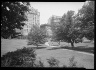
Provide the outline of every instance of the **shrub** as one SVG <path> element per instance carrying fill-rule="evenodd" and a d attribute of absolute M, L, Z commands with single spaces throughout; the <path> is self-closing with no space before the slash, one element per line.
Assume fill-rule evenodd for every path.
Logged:
<path fill-rule="evenodd" d="M 27 65 L 28 66 L 27 64 L 32 63 L 29 65 L 32 66 L 36 57 L 36 55 L 34 49 L 30 48 L 26 48 L 24 47 L 23 49 L 19 49 L 15 51 L 11 52 L 9 52 L 1 57 L 1 66 L 4 67 L 14 67 L 23 66 Z M 30 63 L 28 63 L 28 62 L 29 62 Z"/>
<path fill-rule="evenodd" d="M 32 48 L 25 48 L 25 47 L 22 49 L 18 49 L 15 51 L 6 53 L 6 54 L 1 57 L 1 67 L 44 67 L 45 66 L 43 62 L 42 62 L 40 58 L 39 59 L 39 60 L 36 60 L 36 54 L 34 49 Z M 49 58 L 51 59 L 47 59 L 47 61 L 49 65 L 49 67 L 59 67 L 59 62 L 60 64 L 59 60 L 58 60 L 53 57 Z M 74 68 L 78 68 L 76 64 L 77 64 L 77 62 L 73 60 L 75 59 L 74 56 L 71 58 L 69 58 L 69 62 L 70 60 L 69 65 L 70 66 L 63 65 L 64 68 L 71 68 L 69 67 L 73 68 L 76 67 Z M 80 67 L 83 68 L 85 67 Z M 37 63 L 35 62 L 37 61 Z"/>
<path fill-rule="evenodd" d="M 69 58 L 70 63 L 69 64 L 70 66 L 68 67 L 76 67 L 77 62 L 73 60 L 75 59 L 74 56 L 71 58 Z"/>
<path fill-rule="evenodd" d="M 77 67 L 77 62 L 73 60 L 76 58 L 74 56 L 70 58 L 69 59 L 69 66 L 65 65 L 61 66 L 64 68 L 85 68 L 83 66 L 81 67 Z M 58 60 L 53 57 L 49 58 L 51 59 L 47 59 L 48 64 L 49 62 L 49 67 L 59 67 L 59 62 L 60 64 L 59 60 Z"/>
<path fill-rule="evenodd" d="M 58 60 L 53 57 L 49 58 L 51 59 L 47 59 L 47 63 L 48 62 L 50 67 L 59 67 L 59 60 Z"/>
<path fill-rule="evenodd" d="M 69 67 L 74 68 L 84 68 L 84 66 L 78 67 L 77 65 L 77 61 L 73 60 L 76 58 L 73 56 L 70 58 L 69 59 L 70 63 L 69 61 Z"/>
<path fill-rule="evenodd" d="M 44 63 L 42 61 L 40 57 L 39 60 L 36 60 L 34 66 L 35 67 L 44 67 Z M 36 64 L 36 62 L 37 62 L 37 63 Z"/>

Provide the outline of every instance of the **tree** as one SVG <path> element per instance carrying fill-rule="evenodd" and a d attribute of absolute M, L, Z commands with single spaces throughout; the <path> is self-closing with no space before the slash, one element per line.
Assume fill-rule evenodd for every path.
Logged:
<path fill-rule="evenodd" d="M 51 37 L 53 41 L 58 41 L 59 46 L 60 44 L 60 40 L 61 40 L 59 36 L 56 37 L 57 34 L 54 33 L 58 33 L 56 31 L 59 26 L 59 22 L 55 22 L 54 20 L 56 20 L 56 17 L 52 16 L 50 20 L 50 25 L 52 32 L 52 37 Z M 59 19 L 61 18 L 57 18 L 57 20 Z M 59 37 L 59 38 L 58 39 L 58 37 Z"/>
<path fill-rule="evenodd" d="M 59 27 L 55 27 L 55 29 L 52 29 L 53 35 L 52 34 L 52 39 L 58 42 L 59 46 L 60 44 L 60 40 L 62 40 L 62 35 L 61 37 L 62 33 L 62 29 L 63 30 L 62 26 L 59 25 Z"/>
<path fill-rule="evenodd" d="M 76 20 L 76 27 L 79 27 L 81 32 L 82 32 L 82 35 L 88 39 L 91 40 L 95 39 L 94 38 L 94 1 L 88 1 L 88 2 L 84 4 L 80 10 L 78 12 Z"/>
<path fill-rule="evenodd" d="M 30 33 L 28 35 L 28 44 L 32 44 L 37 46 L 38 48 L 38 45 L 44 43 L 45 41 L 46 35 L 45 34 L 38 26 L 34 25 L 33 26 L 31 29 Z"/>
<path fill-rule="evenodd" d="M 57 40 L 62 40 L 66 42 L 71 43 L 71 46 L 74 47 L 74 43 L 76 43 L 76 40 L 81 39 L 84 37 L 85 37 L 90 40 L 94 39 L 94 6 L 91 6 L 95 4 L 94 3 L 90 1 L 90 2 L 87 3 L 89 4 L 85 4 L 78 12 L 78 14 L 74 15 L 74 11 L 68 11 L 66 15 L 65 13 L 62 17 L 61 21 L 60 22 L 60 26 L 54 30 L 55 32 L 54 31 L 55 37 Z"/>
<path fill-rule="evenodd" d="M 85 37 L 90 40 L 93 40 L 94 38 L 94 1 L 89 1 L 88 3 L 84 4 L 82 8 L 80 9 L 76 15 L 74 15 L 74 11 L 68 11 L 66 15 L 65 13 L 62 17 L 61 21 L 60 22 L 60 26 L 54 30 L 55 32 L 54 31 L 55 35 L 55 38 L 58 40 L 62 40 L 66 42 L 71 43 L 71 46 L 74 47 L 74 43 L 76 43 L 76 40 L 81 39 L 84 37 Z"/>
<path fill-rule="evenodd" d="M 61 40 L 66 42 L 71 43 L 71 46 L 74 47 L 75 40 L 80 36 L 80 31 L 76 28 L 74 28 L 74 24 L 75 26 L 74 21 L 73 14 L 74 16 L 74 11 L 68 11 L 66 15 L 65 13 L 60 22 L 60 25 L 56 28 L 54 34 L 55 32 L 55 36 L 56 40 L 60 40 L 59 41 Z"/>
<path fill-rule="evenodd" d="M 41 30 L 44 31 L 44 32 L 48 38 L 48 34 L 46 33 L 48 33 L 47 29 L 48 25 L 50 28 L 50 25 L 46 24 L 41 24 L 40 27 Z"/>
<path fill-rule="evenodd" d="M 26 15 L 25 17 L 25 12 L 29 11 L 28 5 L 29 7 L 30 5 L 30 3 L 28 2 L 2 2 L 1 7 L 2 11 L 1 18 L 1 37 L 5 38 L 9 38 L 11 35 L 11 37 L 15 37 L 18 33 L 17 34 L 15 29 L 17 28 L 18 29 L 22 29 L 22 25 L 23 27 L 24 25 L 23 21 L 27 20 Z"/>

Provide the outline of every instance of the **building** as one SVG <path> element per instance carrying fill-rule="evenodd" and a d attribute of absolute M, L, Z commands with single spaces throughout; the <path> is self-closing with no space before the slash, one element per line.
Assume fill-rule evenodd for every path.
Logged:
<path fill-rule="evenodd" d="M 59 24 L 61 17 L 62 16 L 58 16 L 52 15 L 53 16 L 49 18 L 48 23 L 48 24 L 52 24 L 59 25 Z"/>
<path fill-rule="evenodd" d="M 30 7 L 30 11 L 25 13 L 26 17 L 27 15 L 28 21 L 24 21 L 25 24 L 23 28 L 23 35 L 28 35 L 29 31 L 30 33 L 30 29 L 31 29 L 33 24 L 38 24 L 36 25 L 40 26 L 40 12 L 37 11 L 39 10 L 37 10 L 32 7 Z"/>

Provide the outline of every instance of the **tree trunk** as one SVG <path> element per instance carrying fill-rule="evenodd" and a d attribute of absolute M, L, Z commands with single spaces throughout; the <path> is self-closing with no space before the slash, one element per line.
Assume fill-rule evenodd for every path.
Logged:
<path fill-rule="evenodd" d="M 68 41 L 68 48 L 70 46 Z"/>
<path fill-rule="evenodd" d="M 74 47 L 74 42 L 71 42 L 71 45 L 73 49 Z"/>
<path fill-rule="evenodd" d="M 60 46 L 60 41 L 58 43 Z"/>
<path fill-rule="evenodd" d="M 36 45 L 37 47 L 38 49 L 38 45 Z"/>
<path fill-rule="evenodd" d="M 11 39 L 11 36 L 9 36 L 9 39 Z"/>

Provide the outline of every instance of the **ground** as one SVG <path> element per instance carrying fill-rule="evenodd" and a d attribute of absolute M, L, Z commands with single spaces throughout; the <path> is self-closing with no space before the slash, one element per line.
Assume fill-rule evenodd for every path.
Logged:
<path fill-rule="evenodd" d="M 77 61 L 78 66 L 84 66 L 86 68 L 90 69 L 94 69 L 94 55 L 90 55 L 81 53 L 78 53 L 78 51 L 73 51 L 62 49 L 56 49 L 50 50 L 51 47 L 47 46 L 43 44 L 44 45 L 39 46 L 39 47 L 43 46 L 41 47 L 47 47 L 45 48 L 38 49 L 36 50 L 37 56 L 37 58 L 40 57 L 42 61 L 43 61 L 45 65 L 47 65 L 46 61 L 48 60 L 45 60 L 51 57 L 54 57 L 59 60 L 60 60 L 60 65 L 63 65 L 64 64 L 68 66 L 69 62 L 69 57 L 70 59 L 73 55 L 75 57 L 75 61 Z M 4 39 L 0 41 L 2 42 L 1 49 L 1 56 L 10 51 L 15 51 L 17 49 L 23 48 L 24 46 L 27 47 L 36 47 L 32 45 L 28 46 L 27 45 L 27 40 L 18 40 L 18 39 L 16 40 L 12 39 L 13 40 Z M 77 46 L 81 45 L 86 46 L 86 45 L 89 46 L 94 47 L 94 44 L 90 43 L 79 43 L 74 45 Z M 66 43 L 62 42 L 61 45 L 68 45 L 68 43 Z M 55 45 L 59 45 L 55 42 L 53 42 L 53 46 L 55 43 Z"/>

